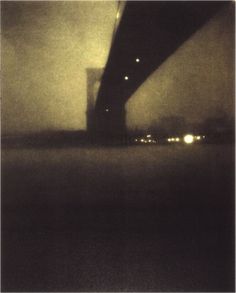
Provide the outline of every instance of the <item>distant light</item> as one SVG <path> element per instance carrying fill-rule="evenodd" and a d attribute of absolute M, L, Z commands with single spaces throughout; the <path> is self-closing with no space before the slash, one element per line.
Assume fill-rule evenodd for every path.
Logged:
<path fill-rule="evenodd" d="M 139 57 L 138 59 L 137 57 L 135 61 L 137 62 L 135 63 L 137 63 L 141 62 L 140 61 Z"/>
<path fill-rule="evenodd" d="M 197 136 L 196 139 L 199 140 L 202 138 L 199 136 Z"/>
<path fill-rule="evenodd" d="M 141 142 L 144 142 L 144 139 L 141 139 Z"/>
<path fill-rule="evenodd" d="M 125 76 L 124 79 L 127 80 L 130 78 L 127 76 Z"/>
<path fill-rule="evenodd" d="M 107 108 L 104 110 L 107 112 L 109 112 L 109 109 Z"/>
<path fill-rule="evenodd" d="M 149 138 L 150 136 L 151 138 L 151 134 L 149 134 L 145 136 Z"/>
<path fill-rule="evenodd" d="M 202 137 L 205 138 L 205 136 Z"/>
<path fill-rule="evenodd" d="M 119 10 L 116 15 L 116 19 L 118 19 L 120 16 Z"/>
<path fill-rule="evenodd" d="M 139 140 L 135 139 L 135 143 L 136 142 Z"/>
<path fill-rule="evenodd" d="M 188 144 L 189 144 L 193 143 L 194 139 L 194 136 L 190 134 L 188 134 L 184 136 L 184 142 Z"/>
<path fill-rule="evenodd" d="M 171 138 L 168 138 L 168 142 L 172 141 L 171 140 Z"/>
<path fill-rule="evenodd" d="M 176 138 L 175 141 L 179 142 L 181 140 L 178 138 Z"/>
<path fill-rule="evenodd" d="M 149 139 L 148 142 L 151 143 L 153 141 Z"/>

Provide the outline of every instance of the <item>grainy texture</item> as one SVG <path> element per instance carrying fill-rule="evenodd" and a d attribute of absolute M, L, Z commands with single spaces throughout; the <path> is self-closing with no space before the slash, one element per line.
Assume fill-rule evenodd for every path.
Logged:
<path fill-rule="evenodd" d="M 2 93 L 3 97 L 2 106 L 2 130 L 3 134 L 53 129 L 86 129 L 86 115 L 87 95 L 86 68 L 104 68 L 109 53 L 117 10 L 117 1 L 101 2 L 90 1 L 70 1 L 66 2 L 60 1 L 39 1 L 35 3 L 28 1 L 8 2 L 2 2 L 2 68 L 3 74 Z"/>
<path fill-rule="evenodd" d="M 222 10 L 193 35 L 150 76 L 129 99 L 126 105 L 127 117 L 127 124 L 128 128 L 133 128 L 137 127 L 144 128 L 149 127 L 155 122 L 163 116 L 170 116 L 174 115 L 183 116 L 188 122 L 200 122 L 205 119 L 211 117 L 217 117 L 222 115 L 234 116 L 234 39 L 235 31 L 234 14 L 234 4 L 230 5 Z"/>
<path fill-rule="evenodd" d="M 111 148 L 23 149 L 3 151 L 2 207 L 2 291 L 12 291 L 189 291 L 233 291 L 234 281 L 234 155 L 232 146 L 222 146 L 180 146 Z"/>

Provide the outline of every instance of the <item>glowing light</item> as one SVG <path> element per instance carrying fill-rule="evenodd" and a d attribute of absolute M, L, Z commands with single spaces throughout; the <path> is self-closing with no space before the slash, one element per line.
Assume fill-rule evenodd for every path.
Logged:
<path fill-rule="evenodd" d="M 176 138 L 175 141 L 179 142 L 181 140 L 178 138 Z"/>
<path fill-rule="evenodd" d="M 127 76 L 125 76 L 124 79 L 127 80 L 130 78 Z"/>
<path fill-rule="evenodd" d="M 197 136 L 196 139 L 199 140 L 202 138 L 199 136 Z"/>
<path fill-rule="evenodd" d="M 141 142 L 144 142 L 144 139 L 141 139 Z"/>
<path fill-rule="evenodd" d="M 109 112 L 109 109 L 107 108 L 104 110 L 107 112 Z"/>
<path fill-rule="evenodd" d="M 116 15 L 116 19 L 119 19 L 120 15 L 119 10 Z"/>
<path fill-rule="evenodd" d="M 171 138 L 168 138 L 168 142 L 172 141 L 171 140 Z"/>
<path fill-rule="evenodd" d="M 137 62 L 135 63 L 137 63 L 141 62 L 140 61 L 139 57 L 138 59 L 137 57 L 135 61 Z"/>
<path fill-rule="evenodd" d="M 139 140 L 135 139 L 135 143 L 136 142 Z"/>
<path fill-rule="evenodd" d="M 150 138 L 151 136 L 151 134 L 148 134 L 146 137 Z"/>
<path fill-rule="evenodd" d="M 186 144 L 190 144 L 193 143 L 194 139 L 193 135 L 189 134 L 188 134 L 184 136 L 184 141 Z"/>
<path fill-rule="evenodd" d="M 148 142 L 151 143 L 153 141 L 149 139 Z"/>

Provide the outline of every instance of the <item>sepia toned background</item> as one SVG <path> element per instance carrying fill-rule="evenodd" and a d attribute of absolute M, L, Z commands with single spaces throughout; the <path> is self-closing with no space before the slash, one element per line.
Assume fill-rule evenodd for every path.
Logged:
<path fill-rule="evenodd" d="M 6 135 L 14 133 L 22 133 L 43 130 L 77 130 L 86 129 L 87 88 L 86 73 L 86 68 L 105 68 L 116 24 L 117 10 L 117 1 L 41 2 L 34 3 L 30 2 L 2 2 L 2 69 L 3 73 L 2 90 L 2 133 Z M 128 128 L 146 128 L 155 123 L 163 116 L 180 115 L 192 122 L 199 122 L 210 116 L 216 117 L 226 115 L 232 118 L 234 113 L 234 7 L 233 3 L 223 9 L 194 34 L 152 74 L 137 90 L 130 98 L 126 105 L 126 119 Z"/>

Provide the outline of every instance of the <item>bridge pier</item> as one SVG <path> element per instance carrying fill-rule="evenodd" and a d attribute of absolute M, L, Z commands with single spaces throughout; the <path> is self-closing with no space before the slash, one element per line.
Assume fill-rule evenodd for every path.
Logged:
<path fill-rule="evenodd" d="M 102 108 L 96 109 L 95 114 L 95 122 L 94 135 L 98 141 L 106 142 L 111 143 L 124 143 L 126 140 L 126 112 L 124 106 L 120 105 L 120 106 L 115 105 L 117 106 L 113 108 Z"/>
<path fill-rule="evenodd" d="M 102 104 L 97 105 L 97 98 L 99 90 L 104 69 L 102 68 L 87 68 L 87 109 L 86 113 L 87 123 L 87 132 L 89 136 L 91 142 L 114 143 L 124 143 L 126 140 L 126 118 L 125 105 L 122 103 L 110 105 Z"/>

